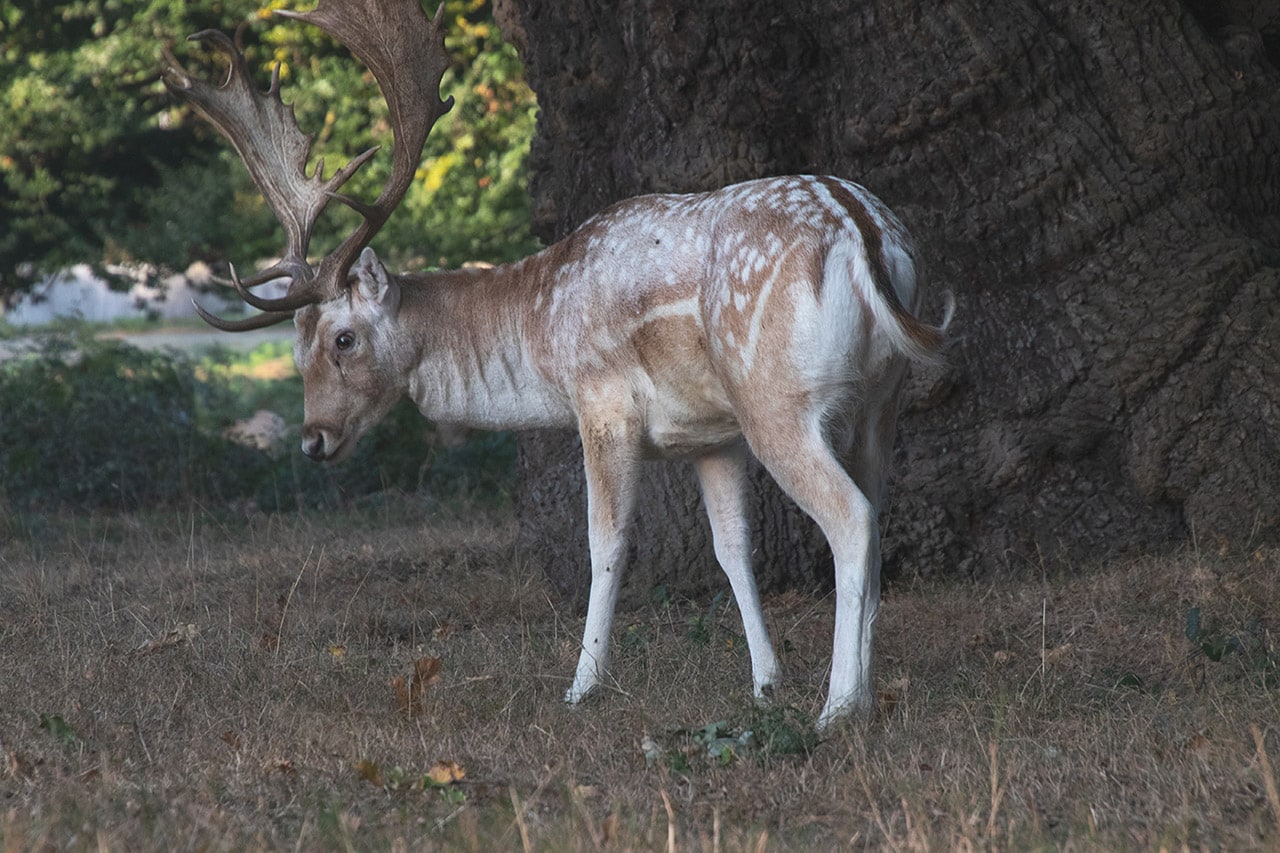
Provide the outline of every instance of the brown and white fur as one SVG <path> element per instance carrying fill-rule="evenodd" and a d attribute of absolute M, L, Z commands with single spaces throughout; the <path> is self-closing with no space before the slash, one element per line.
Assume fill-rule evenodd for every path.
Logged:
<path fill-rule="evenodd" d="M 432 420 L 488 428 L 574 427 L 581 435 L 588 491 L 591 588 L 580 659 L 565 701 L 577 704 L 597 686 L 608 667 L 611 624 L 624 569 L 626 535 L 643 458 L 675 455 L 691 459 L 700 480 L 717 557 L 729 580 L 743 620 L 757 697 L 780 679 L 780 666 L 768 636 L 750 563 L 751 539 L 744 508 L 746 459 L 753 454 L 795 502 L 816 520 L 830 544 L 835 563 L 836 617 L 829 693 L 818 724 L 872 708 L 871 651 L 879 597 L 880 556 L 877 517 L 883 501 L 901 386 L 910 361 L 935 357 L 954 305 L 937 328 L 914 318 L 919 302 L 916 253 L 907 231 L 889 210 L 864 188 L 836 177 L 765 178 L 698 195 L 650 195 L 618 203 L 590 219 L 566 239 L 529 258 L 493 269 L 394 276 L 366 248 L 350 271 L 352 285 L 343 295 L 296 310 L 296 359 L 305 387 L 304 453 L 316 460 L 341 461 L 362 435 L 405 394 Z"/>

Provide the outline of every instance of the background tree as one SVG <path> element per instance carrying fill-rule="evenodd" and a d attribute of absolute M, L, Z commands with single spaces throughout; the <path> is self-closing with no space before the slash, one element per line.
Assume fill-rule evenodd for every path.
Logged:
<path fill-rule="evenodd" d="M 919 575 L 1085 565 L 1115 555 L 1165 548 L 1196 536 L 1201 546 L 1246 547 L 1280 538 L 1280 87 L 1277 16 L 1268 3 L 1146 0 L 1120 4 L 1081 4 L 1065 0 L 960 0 L 948 3 L 733 0 L 715 4 L 657 4 L 643 0 L 526 0 L 510 21 L 527 42 L 527 69 L 542 109 L 531 157 L 536 234 L 556 239 L 606 203 L 641 192 L 702 190 L 763 174 L 828 172 L 860 180 L 887 201 L 916 233 L 931 271 L 931 316 L 945 287 L 956 292 L 960 305 L 947 370 L 917 374 L 908 391 L 887 525 L 886 568 Z M 571 436 L 541 433 L 522 440 L 519 499 L 524 557 L 548 572 L 564 592 L 581 593 L 588 577 L 580 451 Z M 640 506 L 631 589 L 697 590 L 718 580 L 696 490 L 685 464 L 663 465 Z M 757 473 L 756 554 L 763 586 L 821 581 L 831 571 L 814 529 Z"/>
<path fill-rule="evenodd" d="M 145 261 L 182 269 L 194 259 L 247 261 L 280 250 L 277 226 L 230 148 L 201 122 L 185 120 L 185 108 L 170 100 L 158 80 L 159 46 L 205 28 L 233 29 L 244 22 L 247 54 L 259 65 L 264 89 L 273 64 L 281 63 L 286 99 L 295 104 L 302 129 L 317 134 L 316 156 L 328 155 L 329 169 L 370 145 L 391 143 L 384 105 L 369 74 L 340 47 L 317 30 L 270 15 L 286 3 L 276 0 L 264 9 L 259 0 L 81 0 L 35 4 L 0 0 L 0 300 L 28 286 L 37 274 L 79 262 Z M 429 140 L 425 165 L 402 210 L 374 245 L 400 264 L 456 264 L 470 259 L 507 260 L 537 246 L 529 234 L 524 156 L 533 127 L 535 104 L 514 51 L 500 40 L 485 0 L 447 0 L 448 46 L 457 63 L 443 84 L 457 104 Z M 352 190 L 375 195 L 389 163 L 378 157 L 351 183 Z M 350 225 L 349 212 L 337 205 L 317 236 L 317 246 Z M 196 62 L 198 49 L 177 48 Z"/>
<path fill-rule="evenodd" d="M 148 194 L 177 172 L 189 180 L 204 170 L 218 174 L 213 180 L 191 184 L 178 196 L 187 205 L 196 192 L 212 207 L 230 204 L 230 183 L 218 170 L 214 148 L 164 144 L 170 137 L 159 118 L 165 110 L 158 89 L 154 86 L 158 40 L 218 24 L 210 2 L 205 10 L 178 0 L 114 3 L 103 0 L 41 3 L 0 1 L 0 297 L 29 282 L 37 270 L 117 256 L 120 236 L 148 203 Z M 230 2 L 232 14 L 247 15 L 250 3 Z"/>

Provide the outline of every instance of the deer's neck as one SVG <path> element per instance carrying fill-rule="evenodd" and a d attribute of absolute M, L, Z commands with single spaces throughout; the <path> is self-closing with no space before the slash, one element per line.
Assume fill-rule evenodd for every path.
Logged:
<path fill-rule="evenodd" d="M 486 270 L 470 270 L 402 276 L 401 326 L 413 340 L 416 362 L 407 365 L 408 394 L 425 416 L 436 421 L 492 429 L 518 429 L 575 425 L 575 420 L 567 395 L 533 363 L 525 331 L 526 319 L 539 282 L 525 261 Z"/>

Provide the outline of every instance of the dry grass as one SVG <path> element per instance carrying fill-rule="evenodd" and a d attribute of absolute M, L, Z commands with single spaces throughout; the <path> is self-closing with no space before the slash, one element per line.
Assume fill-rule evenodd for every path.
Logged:
<path fill-rule="evenodd" d="M 748 665 L 733 607 L 677 603 L 619 617 L 614 687 L 586 708 L 567 710 L 559 700 L 572 669 L 581 620 L 559 609 L 513 553 L 510 518 L 427 519 L 405 510 L 377 515 L 279 516 L 226 525 L 197 513 L 57 519 L 36 540 L 0 542 L 0 849 L 340 848 L 777 850 L 822 848 L 981 849 L 1273 848 L 1279 843 L 1280 655 L 1275 642 L 1280 554 L 1152 559 L 1107 566 L 1079 577 L 1019 582 L 899 584 L 885 594 L 877 652 L 881 709 L 875 720 L 849 725 L 805 755 L 763 741 L 814 715 L 820 705 L 832 616 L 831 601 L 794 593 L 771 597 L 766 610 L 791 681 L 777 701 L 797 710 L 770 716 L 750 703 Z M 721 765 L 686 731 L 722 720 L 729 736 L 754 726 L 758 737 Z M 420 713 L 402 712 L 415 663 L 426 656 L 443 659 L 438 680 L 419 689 Z M 441 762 L 456 762 L 466 776 L 441 787 L 423 780 Z M 1196 649 L 1232 638 L 1239 645 L 1216 662 Z M 1185 635 L 1189 608 L 1200 607 L 1202 635 L 1195 645 Z"/>

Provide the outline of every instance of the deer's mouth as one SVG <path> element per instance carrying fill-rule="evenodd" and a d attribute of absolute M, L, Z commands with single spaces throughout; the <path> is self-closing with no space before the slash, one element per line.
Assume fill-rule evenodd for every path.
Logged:
<path fill-rule="evenodd" d="M 328 463 L 340 463 L 351 455 L 357 445 L 359 436 L 324 428 L 312 430 L 305 430 L 301 447 L 303 454 L 313 461 Z"/>

